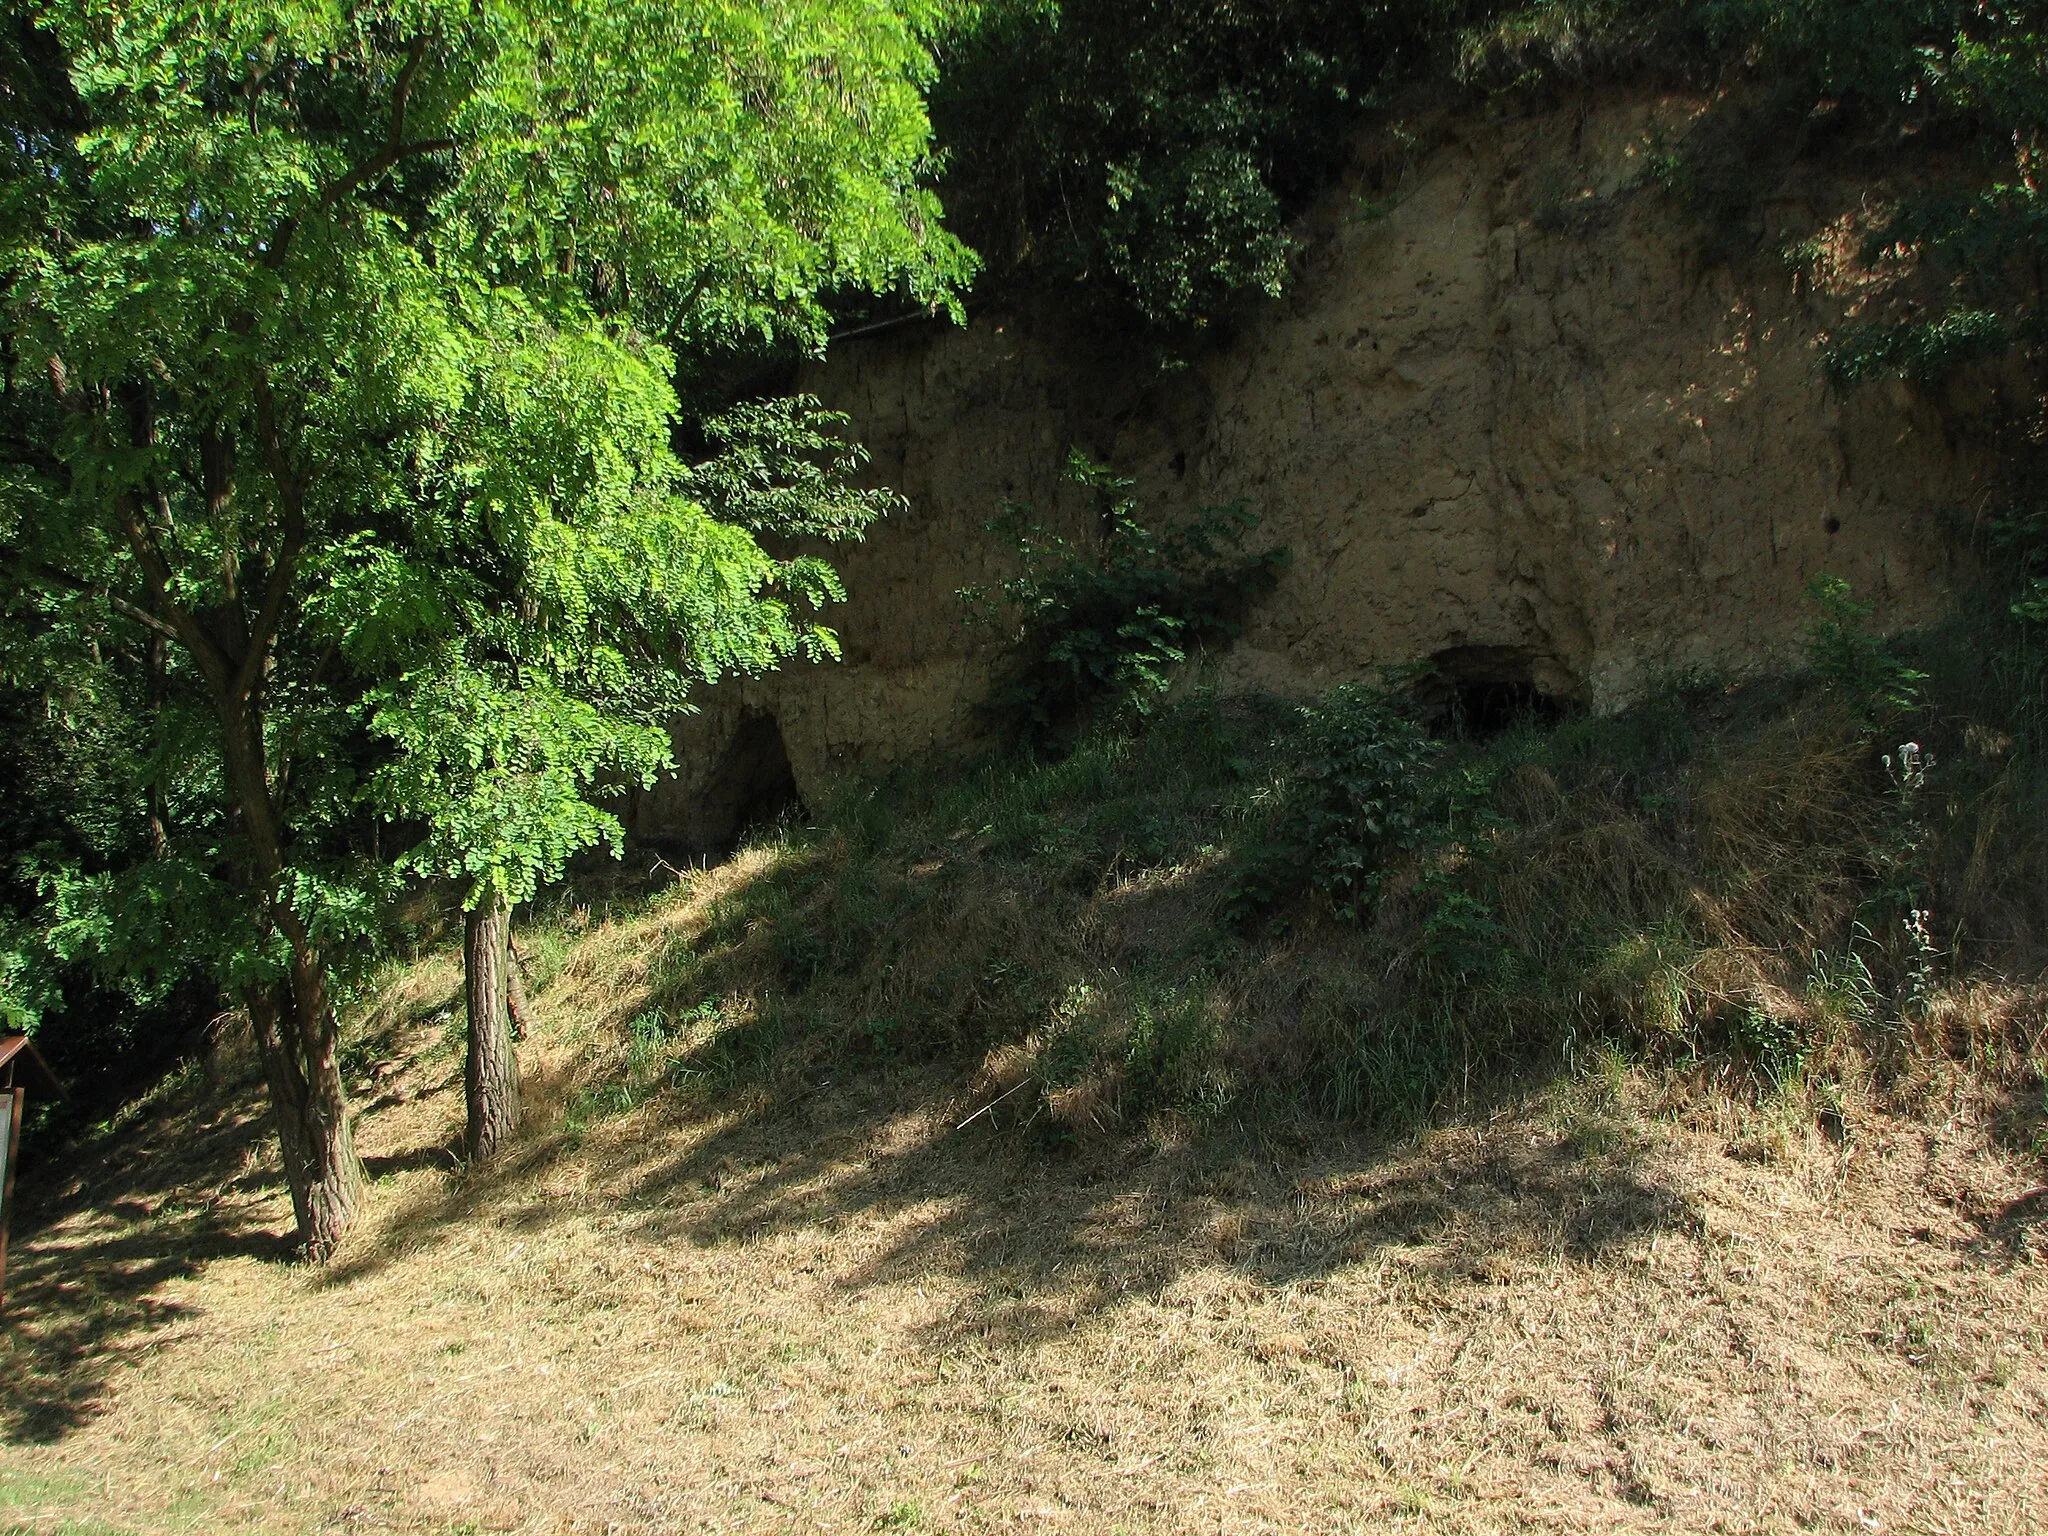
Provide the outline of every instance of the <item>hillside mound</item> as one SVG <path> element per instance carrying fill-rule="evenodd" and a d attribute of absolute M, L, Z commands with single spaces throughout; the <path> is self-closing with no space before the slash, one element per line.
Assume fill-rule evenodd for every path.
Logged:
<path fill-rule="evenodd" d="M 653 891 L 560 904 L 529 928 L 528 1136 L 490 1168 L 460 1167 L 460 961 L 443 951 L 394 969 L 351 1021 L 351 1067 L 373 1210 L 332 1264 L 300 1266 L 251 1063 L 230 1040 L 26 1186 L 10 1286 L 0 1524 L 23 1530 L 775 1531 L 1015 1528 L 1146 1531 L 2035 1530 L 2048 1499 L 2048 1195 L 2041 1182 L 2041 995 L 1980 963 L 1919 971 L 1910 926 L 1859 940 L 1908 826 L 1913 862 L 1987 936 L 2030 888 L 2020 792 L 1996 760 L 1971 770 L 1954 699 L 1937 744 L 1954 805 L 2004 805 L 2013 883 L 1971 869 L 1984 824 L 1902 796 L 1865 725 L 1810 689 L 1755 699 L 1708 690 L 1682 718 L 1533 721 L 1428 747 L 1435 774 L 1491 809 L 1399 857 L 1364 918 L 1270 889 L 1318 734 L 1197 699 L 1049 758 L 854 786 L 710 869 L 653 870 Z"/>

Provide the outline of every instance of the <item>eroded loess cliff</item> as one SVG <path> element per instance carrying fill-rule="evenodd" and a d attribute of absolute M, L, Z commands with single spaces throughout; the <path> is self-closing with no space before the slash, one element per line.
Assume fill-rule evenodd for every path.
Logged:
<path fill-rule="evenodd" d="M 843 343 L 801 382 L 851 417 L 880 481 L 906 493 L 911 506 L 841 558 L 852 596 L 838 617 L 846 660 L 712 690 L 678 735 L 685 770 L 635 807 L 641 831 L 709 847 L 787 794 L 813 791 L 838 768 L 970 741 L 989 662 L 986 636 L 965 627 L 957 588 L 1001 579 L 1006 553 L 981 527 L 1006 498 L 1081 530 L 1082 509 L 1059 476 L 1070 445 L 1134 475 L 1152 513 L 1243 498 L 1293 563 L 1217 673 L 1224 686 L 1304 693 L 1396 663 L 1432 659 L 1456 681 L 1505 684 L 1609 708 L 1673 671 L 1747 672 L 1792 663 L 1809 610 L 1802 589 L 1820 571 L 1845 576 L 1891 628 L 1940 618 L 1968 577 L 1957 529 L 1984 508 L 1995 480 L 1996 379 L 1926 393 L 1898 384 L 1835 392 L 1819 368 L 1819 348 L 1845 318 L 1912 301 L 1910 272 L 1877 279 L 1856 255 L 1889 187 L 1871 151 L 1787 154 L 1746 206 L 1737 241 L 1701 224 L 1650 175 L 1657 148 L 1695 134 L 1718 100 L 1617 91 L 1518 117 L 1443 117 L 1361 147 L 1356 174 L 1305 222 L 1297 282 L 1184 367 L 1163 373 L 1147 347 L 1107 340 L 1040 310 L 979 313 L 969 327 L 917 326 Z"/>

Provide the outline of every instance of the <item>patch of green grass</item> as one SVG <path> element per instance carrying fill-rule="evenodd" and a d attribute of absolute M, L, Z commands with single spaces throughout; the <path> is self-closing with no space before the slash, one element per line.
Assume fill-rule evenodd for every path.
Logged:
<path fill-rule="evenodd" d="M 63 1506 L 89 1505 L 97 1495 L 93 1482 L 69 1473 L 38 1473 L 0 1469 L 0 1536 L 130 1536 L 129 1530 L 95 1517 L 54 1517 L 52 1511 Z M 25 1512 L 31 1523 L 6 1519 L 7 1512 Z"/>
<path fill-rule="evenodd" d="M 234 1472 L 241 1475 L 247 1475 L 264 1469 L 289 1455 L 295 1446 L 295 1439 L 289 1428 L 277 1427 L 245 1441 L 231 1464 Z"/>
<path fill-rule="evenodd" d="M 39 1473 L 0 1469 L 0 1510 L 41 1509 L 64 1503 L 75 1503 L 90 1496 L 92 1485 L 86 1480 L 69 1473 Z"/>

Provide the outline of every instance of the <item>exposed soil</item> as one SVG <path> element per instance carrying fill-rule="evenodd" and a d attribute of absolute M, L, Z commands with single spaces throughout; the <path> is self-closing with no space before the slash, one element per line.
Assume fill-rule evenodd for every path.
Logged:
<path fill-rule="evenodd" d="M 1656 692 L 1670 676 L 1777 672 L 1799 658 L 1816 575 L 1844 577 L 1887 631 L 1939 622 L 1976 583 L 1950 509 L 1993 505 L 2006 460 L 1995 401 L 2031 398 L 2031 384 L 1972 374 L 1944 387 L 1830 388 L 1818 356 L 1846 321 L 1939 310 L 1939 287 L 1907 262 L 1863 263 L 1860 252 L 1895 198 L 1969 174 L 1927 147 L 1886 149 L 1881 166 L 1763 137 L 1741 91 L 1694 94 L 1615 84 L 1481 115 L 1449 105 L 1361 139 L 1353 167 L 1293 231 L 1301 252 L 1288 297 L 1250 308 L 1166 370 L 1154 345 L 1076 326 L 1069 300 L 978 306 L 972 324 L 908 327 L 848 340 L 802 372 L 801 386 L 847 415 L 880 483 L 908 498 L 861 543 L 834 552 L 851 598 L 832 612 L 846 664 L 786 669 L 704 690 L 681 732 L 683 771 L 636 800 L 635 832 L 691 841 L 709 804 L 731 797 L 753 720 L 772 715 L 807 800 L 853 763 L 892 761 L 977 739 L 997 629 L 964 623 L 959 588 L 993 589 L 1015 573 L 1014 554 L 984 524 L 1014 501 L 1086 548 L 1097 513 L 1061 472 L 1072 447 L 1132 477 L 1148 524 L 1239 500 L 1261 520 L 1251 547 L 1286 546 L 1290 562 L 1220 666 L 1220 687 L 1301 697 L 1393 664 L 1432 662 L 1484 720 L 1506 698 L 1612 706 Z M 1659 187 L 1648 165 L 1680 143 L 1744 166 L 1749 212 L 1705 218 Z"/>

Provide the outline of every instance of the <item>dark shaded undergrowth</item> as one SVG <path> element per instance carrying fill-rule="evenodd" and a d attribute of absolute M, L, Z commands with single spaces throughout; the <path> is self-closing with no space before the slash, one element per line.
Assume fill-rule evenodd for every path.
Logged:
<path fill-rule="evenodd" d="M 1315 874 L 1330 828 L 1300 809 L 1332 776 L 1316 711 L 1189 691 L 1148 720 L 1089 732 L 1061 754 L 924 765 L 844 786 L 807 818 L 778 826 L 709 883 L 670 896 L 700 909 L 643 959 L 651 1000 L 614 1043 L 594 1042 L 593 1074 L 568 1108 L 571 1128 L 661 1092 L 804 1094 L 847 1073 L 953 1061 L 974 1112 L 1060 1139 L 1178 1135 L 1215 1122 L 1302 1116 L 1394 1130 L 1410 1127 L 1519 1083 L 1616 1059 L 1648 1061 L 1752 1094 L 1798 1090 L 1822 1113 L 1844 1088 L 1910 1101 L 1966 1067 L 2014 1090 L 2016 1135 L 2035 1137 L 2044 1059 L 2039 938 L 2048 915 L 2048 784 L 2011 658 L 1961 629 L 1909 656 L 1931 676 L 1899 703 L 1850 668 L 1791 683 L 1673 685 L 1622 714 L 1525 718 L 1480 740 L 1439 720 L 1402 790 L 1403 837 L 1356 836 L 1373 867 L 1340 904 Z"/>

